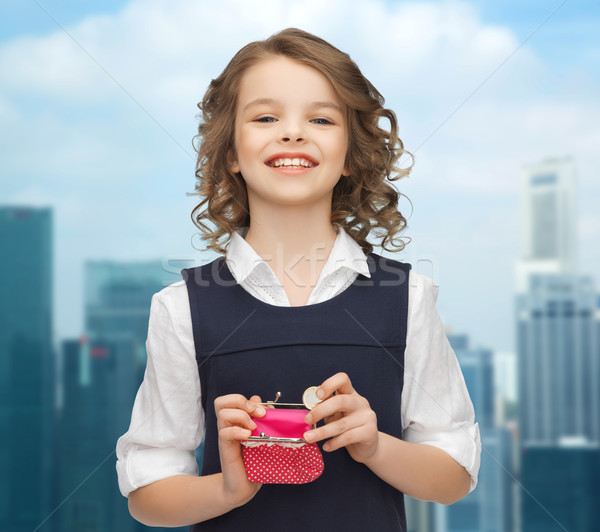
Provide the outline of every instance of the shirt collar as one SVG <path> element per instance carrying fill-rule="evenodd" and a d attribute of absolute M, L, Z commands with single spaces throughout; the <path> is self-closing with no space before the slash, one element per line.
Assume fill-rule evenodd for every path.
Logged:
<path fill-rule="evenodd" d="M 319 278 L 323 279 L 343 268 L 347 268 L 367 277 L 371 278 L 366 256 L 361 247 L 343 228 L 333 225 L 338 234 L 326 263 Z M 226 258 L 227 264 L 238 284 L 242 283 L 256 268 L 265 268 L 272 271 L 268 265 L 245 239 L 250 226 L 244 226 L 235 230 L 228 245 Z"/>

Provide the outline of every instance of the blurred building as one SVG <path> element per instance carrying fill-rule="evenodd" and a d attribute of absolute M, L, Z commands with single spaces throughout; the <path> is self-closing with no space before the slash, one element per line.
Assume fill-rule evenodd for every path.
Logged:
<path fill-rule="evenodd" d="M 495 425 L 496 416 L 495 407 L 494 365 L 493 354 L 490 350 L 470 347 L 468 335 L 458 334 L 449 334 L 448 339 L 458 359 L 474 408 L 477 421 L 479 425 L 482 442 L 481 464 L 476 489 L 461 500 L 449 506 L 419 501 L 406 497 L 408 532 L 509 532 L 513 530 L 512 480 L 514 475 L 512 455 L 513 443 L 513 435 L 510 430 Z"/>
<path fill-rule="evenodd" d="M 15 532 L 31 532 L 47 518 L 54 505 L 53 439 L 54 403 L 54 361 L 52 345 L 52 306 L 53 220 L 51 208 L 5 206 L 0 208 L 0 313 L 0 424 L 2 435 L 0 439 L 0 529 Z M 51 530 L 49 525 L 40 530 Z"/>
<path fill-rule="evenodd" d="M 547 159 L 541 162 L 526 165 L 522 168 L 520 182 L 521 214 L 520 232 L 521 240 L 521 256 L 517 266 L 517 291 L 527 291 L 527 278 L 530 273 L 542 273 L 557 274 L 574 272 L 576 263 L 576 200 L 575 163 L 571 157 L 559 159 Z"/>
<path fill-rule="evenodd" d="M 511 487 L 512 481 L 511 432 L 504 428 L 495 426 L 495 399 L 493 354 L 490 350 L 470 347 L 468 335 L 450 334 L 448 338 L 459 361 L 475 411 L 480 430 L 482 443 L 481 465 L 476 489 L 458 502 L 450 506 L 437 506 L 435 532 L 507 532 L 512 529 L 512 507 Z"/>
<path fill-rule="evenodd" d="M 64 405 L 61 418 L 61 496 L 65 497 L 77 488 L 60 511 L 60 530 L 67 532 L 93 531 L 97 532 L 145 530 L 144 526 L 136 522 L 129 514 L 126 501 L 118 490 L 114 454 L 117 438 L 127 431 L 136 392 L 142 380 L 146 362 L 145 343 L 152 295 L 173 281 L 158 262 L 120 263 L 108 261 L 87 262 L 85 269 L 85 314 L 86 334 L 78 340 L 68 340 L 63 343 L 63 365 Z"/>
<path fill-rule="evenodd" d="M 407 522 L 407 532 L 434 532 L 435 528 L 435 514 L 436 506 L 434 503 L 422 501 L 405 495 L 404 497 Z"/>
<path fill-rule="evenodd" d="M 449 334 L 448 339 L 458 359 L 475 411 L 480 430 L 492 429 L 494 425 L 494 374 L 493 355 L 491 350 L 479 348 L 472 348 L 469 343 L 469 337 L 465 334 Z"/>
<path fill-rule="evenodd" d="M 522 483 L 530 493 L 522 498 L 522 530 L 528 532 L 565 532 L 563 531 L 594 532 L 600 530 L 600 514 L 597 509 L 600 498 L 600 447 L 575 440 L 571 441 L 563 440 L 560 445 L 534 445 L 523 448 L 522 465 Z"/>
<path fill-rule="evenodd" d="M 517 322 L 520 386 L 519 385 L 521 442 L 523 446 L 558 444 L 563 437 L 578 437 L 590 442 L 600 442 L 600 346 L 597 332 L 596 299 L 594 284 L 591 278 L 564 274 L 541 274 L 530 276 L 528 292 L 517 295 Z"/>
<path fill-rule="evenodd" d="M 575 170 L 573 160 L 567 158 L 548 160 L 524 167 L 522 175 L 522 211 L 521 230 L 523 241 L 521 258 L 517 265 L 517 292 L 516 301 L 521 479 L 521 526 L 524 531 L 576 530 L 582 532 L 599 530 L 598 523 L 592 516 L 594 507 L 600 499 L 597 477 L 600 436 L 600 331 L 597 304 L 597 296 L 592 278 L 578 274 L 576 268 L 576 247 Z"/>
<path fill-rule="evenodd" d="M 92 341 L 84 337 L 77 340 L 67 340 L 63 342 L 63 389 L 64 399 L 60 425 L 60 461 L 59 492 L 66 501 L 58 514 L 59 530 L 67 532 L 99 532 L 116 530 L 123 531 L 136 530 L 137 526 L 128 513 L 126 502 L 116 488 L 116 476 L 114 468 L 114 447 L 117 429 L 127 423 L 126 419 L 131 408 L 136 378 L 135 363 L 132 353 L 136 347 L 134 338 Z"/>
<path fill-rule="evenodd" d="M 170 282 L 181 280 L 181 278 L 167 274 L 159 261 L 139 262 L 88 261 L 85 266 L 85 324 L 86 334 L 91 338 L 135 338 L 141 347 L 135 355 L 141 366 L 145 365 L 145 352 L 144 348 L 147 332 L 151 298 L 153 294 L 159 291 Z"/>
<path fill-rule="evenodd" d="M 521 437 L 521 480 L 526 491 L 521 491 L 521 509 L 522 531 L 576 530 L 582 532 L 594 532 L 600 529 L 596 508 L 600 495 L 599 465 L 600 443 L 600 340 L 595 289 L 591 278 L 572 275 L 539 274 L 530 276 L 530 291 L 517 297 L 519 370 L 519 421 Z"/>
<path fill-rule="evenodd" d="M 597 297 L 593 281 L 590 277 L 577 275 L 576 260 L 575 166 L 572 158 L 552 159 L 525 166 L 522 173 L 521 199 L 522 205 L 521 231 L 523 238 L 521 258 L 517 266 L 518 280 L 516 304 L 521 446 L 558 444 L 562 437 L 578 437 L 590 442 L 597 442 L 600 438 L 600 396 L 598 386 L 600 379 L 600 348 L 596 313 Z"/>

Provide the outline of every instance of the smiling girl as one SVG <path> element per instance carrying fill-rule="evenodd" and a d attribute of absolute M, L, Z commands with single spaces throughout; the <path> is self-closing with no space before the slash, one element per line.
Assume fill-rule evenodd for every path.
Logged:
<path fill-rule="evenodd" d="M 375 254 L 368 238 L 375 228 L 382 230 L 383 249 L 407 224 L 398 207 L 398 192 L 389 183 L 409 173 L 394 166 L 404 148 L 397 136 L 395 113 L 383 107 L 383 99 L 348 56 L 320 38 L 295 28 L 241 48 L 220 76 L 213 80 L 202 102 L 196 190 L 203 199 L 194 211 L 194 220 L 221 257 L 202 267 L 184 270 L 184 279 L 153 296 L 147 343 L 148 362 L 145 376 L 135 401 L 130 428 L 117 442 L 117 468 L 121 492 L 129 498 L 130 513 L 139 521 L 152 526 L 192 525 L 192 530 L 406 530 L 403 494 L 449 505 L 469 493 L 476 486 L 480 454 L 479 432 L 462 374 L 435 308 L 437 290 L 430 278 L 411 272 L 410 265 Z M 317 427 L 304 433 L 304 441 L 317 444 L 324 451 L 325 471 L 316 481 L 303 485 L 258 484 L 247 479 L 240 445 L 266 411 L 257 403 L 281 390 L 288 401 L 297 402 L 306 388 L 317 384 L 320 402 L 305 418 Z M 204 438 L 201 477 L 193 453 Z M 381 127 L 380 118 L 389 120 L 389 131 Z M 230 242 L 224 249 L 219 241 L 224 234 Z M 201 221 L 205 219 L 215 224 L 213 230 Z"/>

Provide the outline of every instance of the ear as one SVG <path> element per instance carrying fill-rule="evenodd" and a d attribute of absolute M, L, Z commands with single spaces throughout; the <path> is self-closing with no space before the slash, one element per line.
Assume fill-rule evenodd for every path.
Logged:
<path fill-rule="evenodd" d="M 350 172 L 347 167 L 344 167 L 342 172 L 342 176 L 347 177 L 350 175 Z"/>
<path fill-rule="evenodd" d="M 233 148 L 228 151 L 227 155 L 227 159 L 228 169 L 233 173 L 239 173 L 240 169 L 239 164 L 237 160 L 237 156 L 234 149 Z"/>

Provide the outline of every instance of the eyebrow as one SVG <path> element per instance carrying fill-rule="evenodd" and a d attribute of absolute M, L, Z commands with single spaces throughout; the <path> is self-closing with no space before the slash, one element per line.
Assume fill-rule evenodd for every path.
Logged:
<path fill-rule="evenodd" d="M 329 101 L 315 101 L 317 102 L 312 102 L 309 106 L 313 108 L 331 108 L 338 111 L 339 113 L 343 114 L 341 107 L 334 103 Z M 260 98 L 254 100 L 250 102 L 244 107 L 244 111 L 253 106 L 257 105 L 266 104 L 270 104 L 281 105 L 281 103 L 271 98 Z"/>

